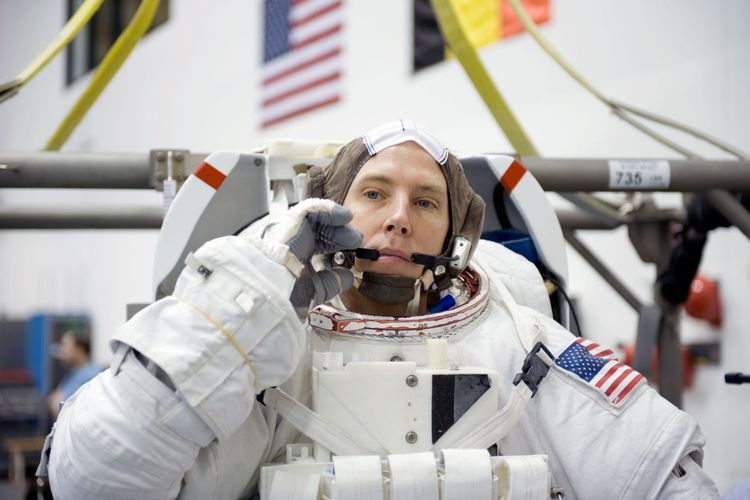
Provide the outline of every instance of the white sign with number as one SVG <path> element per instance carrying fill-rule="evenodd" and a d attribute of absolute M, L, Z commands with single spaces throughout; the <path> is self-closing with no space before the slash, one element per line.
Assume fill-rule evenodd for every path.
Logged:
<path fill-rule="evenodd" d="M 670 166 L 668 161 L 664 160 L 609 160 L 609 189 L 630 190 L 653 189 L 668 188 L 670 183 Z"/>

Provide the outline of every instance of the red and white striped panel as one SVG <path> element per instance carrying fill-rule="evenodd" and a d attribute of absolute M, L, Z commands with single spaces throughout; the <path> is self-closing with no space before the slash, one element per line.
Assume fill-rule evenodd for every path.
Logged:
<path fill-rule="evenodd" d="M 240 158 L 240 152 L 217 152 L 208 156 L 204 161 L 185 182 L 176 195 L 164 219 L 157 244 L 154 263 L 153 285 L 155 291 L 164 278 L 170 273 L 179 259 L 195 227 L 210 201 L 231 171 L 237 166 Z"/>
<path fill-rule="evenodd" d="M 513 204 L 521 216 L 526 227 L 517 229 L 525 229 L 531 236 L 535 244 L 537 251 L 545 266 L 557 275 L 562 282 L 563 287 L 567 287 L 568 275 L 568 267 L 564 240 L 560 226 L 553 208 L 542 188 L 534 177 L 513 157 L 502 155 L 487 155 L 487 160 L 491 168 L 510 197 Z"/>

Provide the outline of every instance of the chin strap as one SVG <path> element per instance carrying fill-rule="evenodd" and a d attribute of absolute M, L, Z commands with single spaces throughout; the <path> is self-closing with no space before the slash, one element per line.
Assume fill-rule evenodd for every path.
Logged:
<path fill-rule="evenodd" d="M 448 271 L 447 266 L 449 263 L 457 261 L 460 257 L 456 256 L 435 256 L 417 253 L 413 253 L 411 257 L 412 262 L 423 265 L 427 269 L 431 270 L 436 277 L 440 277 Z"/>
<path fill-rule="evenodd" d="M 412 253 L 410 260 L 415 263 L 422 265 L 431 271 L 436 278 L 439 278 L 447 272 L 449 263 L 459 261 L 459 256 L 455 255 L 451 256 L 442 255 L 436 256 L 419 253 Z M 364 248 L 359 248 L 353 251 L 355 257 L 368 260 L 377 260 L 380 255 L 378 249 Z M 343 255 L 337 259 L 334 257 L 335 262 L 339 263 L 340 266 L 344 261 Z"/>
<path fill-rule="evenodd" d="M 419 307 L 421 300 L 421 292 L 423 288 L 423 283 L 421 277 L 420 279 L 415 280 L 413 288 L 414 288 L 413 297 L 408 304 L 405 313 L 406 316 L 414 316 L 418 313 Z"/>
<path fill-rule="evenodd" d="M 421 293 L 435 282 L 440 290 L 450 285 L 451 281 L 448 271 L 448 265 L 460 257 L 435 256 L 418 253 L 412 253 L 411 262 L 424 266 L 425 270 L 420 278 L 415 279 L 406 277 L 368 272 L 360 273 L 353 269 L 355 279 L 354 286 L 366 297 L 381 304 L 394 305 L 407 303 L 405 315 L 412 316 L 417 314 L 421 300 Z M 381 254 L 377 249 L 367 248 L 359 248 L 352 251 L 340 251 L 332 255 L 333 264 L 340 266 L 353 266 L 354 258 L 370 260 L 377 260 Z"/>
<path fill-rule="evenodd" d="M 417 289 L 422 280 L 378 273 L 364 272 L 359 282 L 358 289 L 362 295 L 380 304 L 395 305 L 409 303 L 414 300 L 415 294 L 415 288 Z"/>

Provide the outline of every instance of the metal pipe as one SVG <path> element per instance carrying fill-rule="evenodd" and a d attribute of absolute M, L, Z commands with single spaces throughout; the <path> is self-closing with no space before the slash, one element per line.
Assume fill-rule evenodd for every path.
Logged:
<path fill-rule="evenodd" d="M 604 265 L 575 235 L 573 231 L 564 231 L 563 233 L 567 242 L 583 257 L 616 292 L 637 312 L 641 309 L 642 305 L 633 293 Z"/>
<path fill-rule="evenodd" d="M 7 188 L 95 188 L 118 189 L 152 189 L 152 170 L 150 166 L 148 153 L 81 153 L 31 152 L 7 153 L 0 153 L 0 187 Z"/>
<path fill-rule="evenodd" d="M 619 225 L 619 224 L 613 226 L 611 223 L 581 209 L 556 209 L 555 212 L 559 222 L 563 230 L 608 230 L 613 229 Z"/>
<path fill-rule="evenodd" d="M 682 408 L 683 382 L 682 349 L 680 339 L 680 308 L 662 301 L 663 314 L 661 326 L 658 337 L 659 373 L 658 377 L 659 393 L 667 400 L 678 408 Z"/>
<path fill-rule="evenodd" d="M 622 188 L 609 188 L 609 159 L 546 158 L 528 157 L 520 157 L 520 161 L 534 176 L 546 191 L 566 192 L 585 191 L 622 191 Z M 733 191 L 750 192 L 750 161 L 730 160 L 668 160 L 670 165 L 670 182 L 668 187 L 656 189 L 645 187 L 637 189 L 641 191 L 662 191 L 701 192 L 713 189 L 724 189 Z"/>
<path fill-rule="evenodd" d="M 708 197 L 710 201 L 714 206 L 720 212 L 735 226 L 744 233 L 746 237 L 750 238 L 750 212 L 736 199 L 729 193 L 723 191 L 713 190 L 708 193 Z"/>
<path fill-rule="evenodd" d="M 0 153 L 0 187 L 37 188 L 107 188 L 153 189 L 153 172 L 148 153 L 90 153 L 44 152 Z M 545 190 L 561 192 L 588 191 L 621 191 L 622 188 L 609 188 L 609 159 L 604 159 L 520 157 L 520 161 L 537 179 Z M 656 189 L 646 187 L 638 188 L 643 191 L 668 191 L 701 192 L 713 189 L 723 189 L 750 193 L 750 161 L 740 160 L 692 160 L 670 160 L 670 183 L 668 187 Z M 191 153 L 186 161 L 187 173 L 199 164 L 205 154 Z"/>
<path fill-rule="evenodd" d="M 142 228 L 147 229 L 161 227 L 161 207 L 152 206 L 134 208 L 121 206 L 91 207 L 80 206 L 74 207 L 7 207 L 0 207 L 0 229 L 39 229 L 72 228 L 78 229 L 91 228 Z M 578 209 L 557 209 L 556 214 L 563 230 L 608 230 L 613 228 L 599 218 Z M 680 220 L 682 212 L 666 210 L 647 214 L 638 214 L 637 220 L 646 219 L 662 220 L 667 219 Z"/>
<path fill-rule="evenodd" d="M 162 212 L 160 206 L 120 207 L 101 206 L 91 207 L 54 207 L 43 206 L 39 207 L 0 207 L 0 229 L 159 229 L 162 224 Z"/>

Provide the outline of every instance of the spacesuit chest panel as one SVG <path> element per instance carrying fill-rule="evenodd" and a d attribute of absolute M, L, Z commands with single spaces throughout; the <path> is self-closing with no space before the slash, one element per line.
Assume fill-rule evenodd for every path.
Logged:
<path fill-rule="evenodd" d="M 313 410 L 325 419 L 336 424 L 342 432 L 354 437 L 369 451 L 382 456 L 392 453 L 412 453 L 430 450 L 447 432 L 467 432 L 479 425 L 498 410 L 497 373 L 483 368 L 473 367 L 432 368 L 418 365 L 414 362 L 351 362 L 344 365 L 340 353 L 315 353 L 313 373 Z"/>

